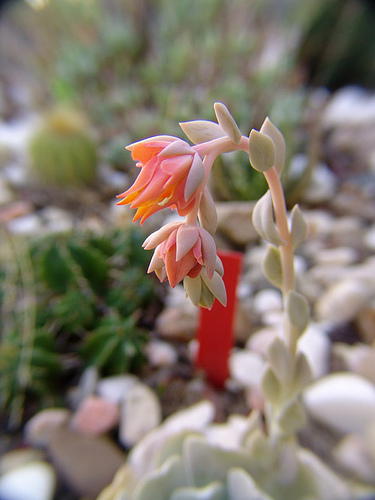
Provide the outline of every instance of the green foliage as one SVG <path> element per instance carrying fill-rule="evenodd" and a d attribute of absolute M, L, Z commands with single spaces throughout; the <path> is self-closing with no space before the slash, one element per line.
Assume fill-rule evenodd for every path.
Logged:
<path fill-rule="evenodd" d="M 0 296 L 2 315 L 2 323 L 0 329 L 0 408 L 8 410 L 16 424 L 21 419 L 24 400 L 30 397 L 38 406 L 56 401 L 63 392 L 64 383 L 79 375 L 85 366 L 95 365 L 102 374 L 118 374 L 139 369 L 145 361 L 144 348 L 150 323 L 144 320 L 149 307 L 154 308 L 158 301 L 156 283 L 146 272 L 149 256 L 141 249 L 142 233 L 134 227 L 128 230 L 118 230 L 99 235 L 88 232 L 77 232 L 48 236 L 22 244 L 7 236 L 8 252 L 3 252 L 0 257 L 2 283 Z"/>
<path fill-rule="evenodd" d="M 237 153 L 232 153 L 227 155 L 219 157 L 216 161 L 211 174 L 212 189 L 215 197 L 224 201 L 237 200 L 242 201 L 257 200 L 267 191 L 267 183 L 263 175 L 251 168 L 248 161 L 244 155 Z"/>
<path fill-rule="evenodd" d="M 29 367 L 22 366 L 23 360 L 23 351 L 24 347 L 22 339 L 19 335 L 17 330 L 12 331 L 0 344 L 0 407 L 11 407 L 12 403 L 18 398 L 23 397 L 23 392 L 26 391 L 34 396 L 40 397 L 44 394 L 52 392 L 54 386 L 62 372 L 62 362 L 55 348 L 53 337 L 48 331 L 41 329 L 33 331 L 34 335 Z M 26 376 L 22 376 L 25 369 L 27 370 Z"/>
<path fill-rule="evenodd" d="M 111 375 L 126 372 L 140 367 L 145 362 L 145 356 L 143 350 L 146 337 L 136 326 L 136 321 L 134 317 L 129 317 L 125 319 L 108 317 L 110 318 L 104 318 L 85 340 L 82 350 L 83 357 L 93 363 L 106 374 Z"/>
<path fill-rule="evenodd" d="M 88 111 L 93 122 L 101 128 L 103 138 L 111 138 L 125 130 L 131 131 L 129 141 L 155 134 L 161 129 L 181 133 L 175 122 L 190 120 L 197 116 L 213 117 L 210 103 L 217 101 L 226 103 L 237 118 L 241 129 L 246 130 L 258 125 L 258 117 L 268 114 L 270 105 L 278 99 L 279 92 L 290 85 L 292 54 L 286 51 L 273 61 L 263 64 L 269 27 L 283 41 L 283 18 L 279 8 L 273 8 L 275 2 L 210 0 L 166 0 L 162 2 L 130 0 L 92 0 L 88 2 L 67 2 L 63 0 L 53 0 L 43 9 L 35 13 L 23 3 L 15 9 L 10 21 L 13 34 L 19 29 L 24 38 L 34 42 L 24 47 L 19 65 L 38 75 L 41 88 L 57 102 L 67 102 L 82 106 Z M 4 40 L 5 53 L 12 51 L 11 40 Z"/>
<path fill-rule="evenodd" d="M 30 157 L 30 164 L 33 172 L 41 182 L 62 186 L 73 186 L 90 184 L 95 180 L 97 163 L 97 147 L 88 132 L 84 118 L 75 112 L 65 109 L 56 109 L 47 114 L 39 128 L 30 139 L 29 149 Z"/>
<path fill-rule="evenodd" d="M 172 135 L 183 136 L 177 123 L 203 116 L 214 119 L 210 102 L 223 101 L 236 117 L 241 130 L 246 131 L 260 126 L 259 117 L 270 115 L 279 125 L 288 142 L 288 155 L 292 156 L 303 147 L 304 134 L 299 134 L 305 106 L 306 89 L 296 83 L 293 51 L 289 49 L 291 27 L 283 25 L 293 14 L 293 24 L 297 26 L 293 7 L 298 3 L 294 0 L 283 7 L 276 1 L 267 2 L 240 0 L 229 2 L 225 0 L 166 0 L 162 2 L 130 0 L 117 0 L 81 2 L 54 0 L 36 14 L 22 3 L 10 19 L 14 34 L 19 31 L 33 41 L 32 48 L 24 47 L 19 65 L 39 76 L 39 87 L 56 102 L 62 102 L 85 109 L 91 121 L 100 131 L 101 144 L 100 154 L 116 168 L 124 169 L 125 158 L 122 146 L 140 138 L 154 135 L 165 129 Z M 226 157 L 213 171 L 215 190 L 219 198 L 225 200 L 257 200 L 266 190 L 264 178 L 249 168 L 248 162 Z M 288 201 L 297 202 L 310 180 L 310 162 L 306 174 L 293 178 L 288 175 L 289 157 L 283 178 Z M 14 61 L 10 37 L 3 41 L 4 53 L 11 52 L 10 61 Z M 277 47 L 270 44 L 270 40 L 277 40 Z"/>

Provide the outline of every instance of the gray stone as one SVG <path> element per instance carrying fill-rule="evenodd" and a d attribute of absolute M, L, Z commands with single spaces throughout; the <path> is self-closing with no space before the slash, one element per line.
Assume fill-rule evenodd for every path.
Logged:
<path fill-rule="evenodd" d="M 344 280 L 333 285 L 318 299 L 315 305 L 315 310 L 316 316 L 319 321 L 342 322 L 346 322 L 354 319 L 358 314 L 360 310 L 364 308 L 369 301 L 369 290 L 367 285 L 361 281 L 357 280 Z"/>
<path fill-rule="evenodd" d="M 46 460 L 45 453 L 42 449 L 29 447 L 22 448 L 17 448 L 7 452 L 1 455 L 0 460 L 0 474 L 2 475 L 11 470 L 21 466 L 28 463 L 37 461 L 38 462 Z"/>
<path fill-rule="evenodd" d="M 318 264 L 333 266 L 345 266 L 350 265 L 356 262 L 358 258 L 358 251 L 351 247 L 346 246 L 344 247 L 338 247 L 326 249 L 323 249 L 315 255 L 315 262 Z"/>
<path fill-rule="evenodd" d="M 351 372 L 356 373 L 375 384 L 375 349 L 371 346 L 363 344 L 349 345 L 341 343 L 336 343 L 333 347 L 333 352 L 341 361 L 345 369 Z"/>
<path fill-rule="evenodd" d="M 222 233 L 232 243 L 239 246 L 245 246 L 258 240 L 259 236 L 255 230 L 251 222 L 252 213 L 255 203 L 251 202 L 222 202 L 216 204 L 216 206 L 218 217 L 218 232 Z"/>
<path fill-rule="evenodd" d="M 51 439 L 48 446 L 48 450 L 51 460 L 57 471 L 64 479 L 71 488 L 81 496 L 92 498 L 96 498 L 106 485 L 107 486 L 112 480 L 114 475 L 120 467 L 125 462 L 125 456 L 121 449 L 110 440 L 104 436 L 90 436 L 78 433 L 68 428 L 63 427 L 56 430 Z"/>
<path fill-rule="evenodd" d="M 34 446 L 43 447 L 47 446 L 52 436 L 56 429 L 66 424 L 70 418 L 71 412 L 65 408 L 51 408 L 42 410 L 32 417 L 26 424 L 24 428 L 24 438 L 27 444 Z"/>
<path fill-rule="evenodd" d="M 337 187 L 337 178 L 324 164 L 314 165 L 311 182 L 303 194 L 303 200 L 311 205 L 318 205 L 327 202 L 335 195 Z"/>

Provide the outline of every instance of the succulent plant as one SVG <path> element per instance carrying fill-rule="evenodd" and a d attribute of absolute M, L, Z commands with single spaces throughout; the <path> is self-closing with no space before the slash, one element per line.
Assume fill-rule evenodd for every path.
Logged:
<path fill-rule="evenodd" d="M 32 401 L 37 407 L 62 401 L 64 383 L 88 366 L 94 365 L 104 375 L 136 371 L 146 360 L 144 350 L 151 319 L 143 319 L 159 303 L 156 291 L 156 282 L 145 273 L 149 257 L 139 247 L 143 238 L 142 232 L 133 229 L 110 232 L 99 235 L 88 232 L 74 232 L 70 234 L 49 235 L 23 244 L 8 236 L 8 250 L 0 255 L 1 268 L 0 305 L 2 312 L 2 322 L 0 326 L 0 408 L 10 414 L 16 426 L 21 422 L 24 401 Z"/>
<path fill-rule="evenodd" d="M 29 147 L 30 163 L 33 174 L 43 183 L 61 186 L 75 186 L 92 184 L 96 177 L 97 163 L 98 159 L 97 147 L 89 133 L 85 118 L 74 110 L 58 108 L 51 111 L 45 115 L 41 124 L 30 139 Z"/>
<path fill-rule="evenodd" d="M 113 481 L 99 496 L 97 500 L 114 500 L 119 498 L 129 500 L 306 500 L 324 500 L 331 498 L 343 500 L 365 498 L 363 491 L 347 484 L 344 480 L 332 472 L 312 453 L 297 446 L 293 440 L 288 440 L 274 450 L 270 444 L 262 428 L 262 423 L 258 413 L 254 411 L 248 417 L 232 415 L 225 424 L 199 423 L 193 419 L 204 412 L 204 405 L 211 404 L 206 401 L 171 416 L 159 427 L 144 437 L 129 454 L 127 462 L 120 468 Z M 181 419 L 190 421 L 190 427 L 180 423 L 179 413 L 186 415 Z"/>

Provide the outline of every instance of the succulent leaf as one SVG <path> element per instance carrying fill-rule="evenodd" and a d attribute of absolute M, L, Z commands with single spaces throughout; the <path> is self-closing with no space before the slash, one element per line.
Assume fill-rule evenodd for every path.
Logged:
<path fill-rule="evenodd" d="M 275 159 L 274 163 L 275 167 L 280 175 L 284 167 L 285 162 L 286 150 L 285 138 L 281 132 L 271 121 L 267 116 L 260 130 L 260 132 L 265 134 L 271 138 L 275 146 Z"/>
<path fill-rule="evenodd" d="M 240 144 L 242 134 L 238 127 L 238 126 L 233 117 L 226 106 L 223 103 L 217 102 L 214 104 L 214 108 L 217 119 L 220 126 L 226 133 L 231 140 L 236 144 Z"/>
<path fill-rule="evenodd" d="M 288 293 L 286 300 L 286 312 L 291 323 L 291 324 L 296 330 L 297 335 L 299 336 L 303 333 L 307 326 L 309 322 L 309 307 L 307 301 L 303 295 L 293 290 Z"/>
<path fill-rule="evenodd" d="M 252 220 L 254 226 L 260 236 L 270 243 L 276 246 L 280 246 L 285 245 L 285 241 L 281 237 L 279 233 L 274 219 L 272 197 L 269 189 L 258 201 L 253 209 Z"/>
<path fill-rule="evenodd" d="M 283 285 L 283 275 L 281 262 L 281 258 L 279 249 L 273 246 L 268 245 L 266 254 L 262 264 L 263 273 L 270 282 L 272 284 L 276 287 L 281 289 Z"/>
<path fill-rule="evenodd" d="M 224 137 L 225 133 L 223 129 L 216 123 L 211 121 L 201 120 L 191 121 L 183 122 L 179 124 L 181 128 L 187 137 L 195 144 L 209 141 L 217 138 Z"/>
<path fill-rule="evenodd" d="M 250 132 L 249 151 L 250 165 L 256 170 L 260 172 L 266 172 L 272 168 L 274 164 L 275 160 L 275 147 L 274 143 L 271 138 L 267 135 L 254 129 Z"/>
<path fill-rule="evenodd" d="M 293 250 L 297 249 L 301 245 L 305 239 L 307 234 L 307 224 L 300 210 L 298 205 L 295 205 L 291 212 L 291 234 L 293 245 Z"/>
<path fill-rule="evenodd" d="M 280 399 L 282 387 L 275 373 L 271 367 L 268 367 L 264 374 L 262 378 L 262 389 L 265 397 L 272 405 L 277 405 Z"/>

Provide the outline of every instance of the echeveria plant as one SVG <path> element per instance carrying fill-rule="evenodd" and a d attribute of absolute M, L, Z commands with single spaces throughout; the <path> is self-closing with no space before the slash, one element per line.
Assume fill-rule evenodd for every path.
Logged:
<path fill-rule="evenodd" d="M 252 130 L 249 137 L 242 135 L 234 119 L 223 103 L 215 103 L 216 121 L 193 121 L 181 123 L 181 128 L 194 145 L 172 136 L 157 136 L 127 146 L 141 171 L 133 185 L 121 195 L 119 204 L 128 204 L 137 211 L 134 219 L 143 222 L 151 215 L 166 208 L 175 209 L 185 220 L 167 224 L 147 238 L 143 245 L 145 249 L 155 249 L 148 272 L 155 271 L 161 281 L 168 280 L 172 288 L 182 281 L 187 294 L 195 305 L 211 308 L 216 297 L 224 305 L 226 301 L 222 264 L 216 253 L 214 238 L 217 222 L 215 204 L 207 186 L 209 175 L 216 158 L 225 152 L 242 151 L 248 154 L 251 166 L 265 176 L 269 189 L 253 209 L 253 224 L 259 234 L 268 244 L 263 264 L 264 273 L 268 280 L 282 292 L 284 308 L 284 334 L 274 339 L 268 351 L 268 364 L 263 376 L 262 385 L 265 401 L 264 422 L 253 412 L 237 450 L 228 450 L 215 446 L 202 436 L 186 433 L 164 443 L 164 460 L 155 461 L 149 471 L 140 473 L 131 461 L 100 498 L 105 499 L 123 498 L 135 500 L 161 499 L 181 500 L 200 499 L 233 500 L 251 499 L 300 500 L 342 500 L 362 497 L 363 491 L 348 485 L 311 453 L 301 448 L 296 437 L 305 422 L 304 411 L 300 401 L 301 392 L 311 379 L 310 367 L 306 358 L 298 349 L 298 341 L 309 323 L 309 309 L 306 299 L 296 290 L 294 274 L 294 251 L 305 239 L 307 227 L 297 205 L 288 216 L 284 193 L 280 177 L 284 167 L 286 146 L 283 135 L 267 117 L 259 131 Z"/>

